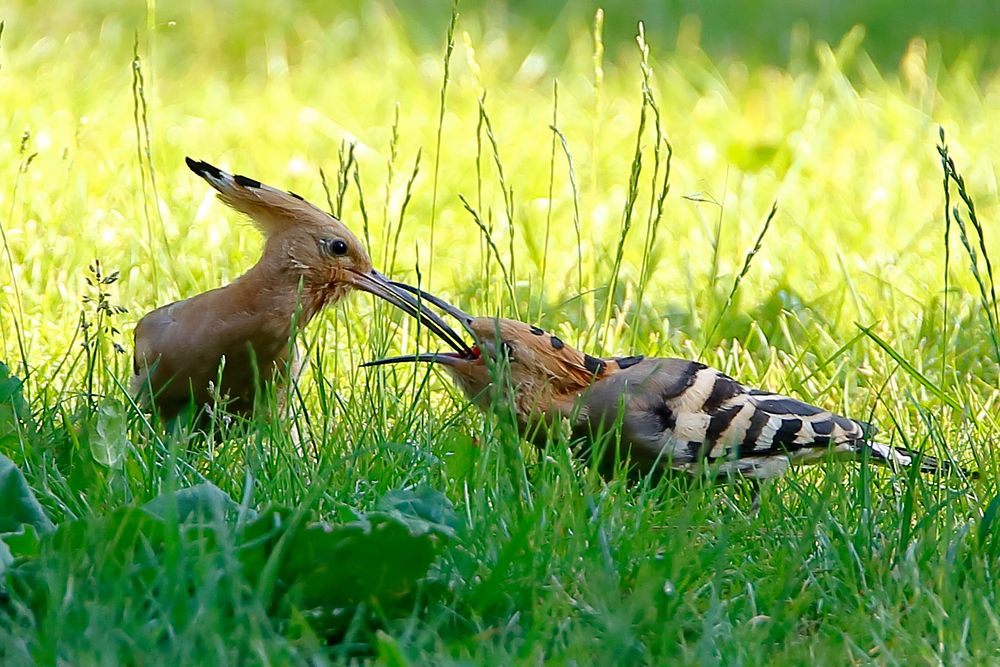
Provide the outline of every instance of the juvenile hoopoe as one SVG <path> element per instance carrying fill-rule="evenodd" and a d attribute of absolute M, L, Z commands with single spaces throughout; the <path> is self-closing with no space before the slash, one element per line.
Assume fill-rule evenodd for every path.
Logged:
<path fill-rule="evenodd" d="M 254 406 L 255 388 L 270 380 L 280 380 L 291 362 L 291 377 L 296 377 L 302 367 L 291 337 L 311 320 L 323 306 L 336 302 L 352 289 L 360 289 L 383 298 L 413 316 L 441 336 L 453 334 L 434 312 L 420 310 L 416 300 L 373 268 L 371 259 L 359 239 L 339 220 L 295 194 L 271 187 L 248 177 L 227 173 L 210 164 L 186 158 L 187 166 L 217 190 L 219 199 L 234 209 L 249 216 L 266 238 L 259 262 L 232 283 L 156 309 L 144 316 L 135 327 L 135 344 L 131 390 L 144 408 L 154 404 L 163 420 L 172 418 L 191 403 L 198 407 L 211 402 L 210 385 L 217 380 L 221 362 L 225 359 L 218 394 L 229 397 L 228 410 L 245 414 Z"/>
<path fill-rule="evenodd" d="M 476 342 L 470 349 L 400 356 L 369 362 L 365 366 L 424 361 L 442 365 L 470 400 L 483 410 L 494 400 L 495 361 L 507 368 L 511 400 L 521 434 L 539 447 L 547 441 L 547 429 L 568 421 L 573 439 L 590 442 L 620 425 L 621 450 L 608 446 L 598 464 L 604 476 L 613 470 L 616 454 L 629 459 L 638 473 L 668 468 L 697 474 L 709 463 L 718 475 L 737 474 L 755 482 L 783 475 L 792 463 L 819 463 L 832 453 L 844 458 L 859 459 L 866 454 L 872 461 L 892 466 L 907 466 L 917 463 L 922 471 L 932 472 L 951 465 L 913 451 L 870 441 L 873 427 L 787 396 L 749 388 L 719 371 L 696 361 L 636 356 L 602 359 L 585 354 L 537 327 L 509 319 L 471 316 L 435 296 L 397 282 L 398 287 L 411 290 L 457 319 Z"/>

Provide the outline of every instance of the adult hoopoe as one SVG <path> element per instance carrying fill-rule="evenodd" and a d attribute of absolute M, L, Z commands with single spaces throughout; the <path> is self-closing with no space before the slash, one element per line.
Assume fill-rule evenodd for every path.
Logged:
<path fill-rule="evenodd" d="M 224 359 L 218 394 L 229 397 L 228 410 L 245 414 L 253 407 L 256 388 L 269 380 L 280 380 L 288 370 L 294 379 L 302 368 L 292 338 L 296 328 L 303 329 L 322 307 L 339 300 L 354 288 L 379 296 L 412 315 L 447 339 L 450 330 L 432 311 L 421 312 L 416 300 L 373 269 L 371 259 L 359 239 L 337 219 L 292 192 L 285 192 L 241 175 L 231 175 L 208 163 L 185 158 L 188 167 L 217 190 L 219 199 L 234 209 L 249 216 L 266 238 L 262 256 L 252 268 L 228 285 L 158 308 L 144 316 L 136 326 L 131 391 L 145 408 L 154 404 L 163 420 L 170 419 L 192 403 L 198 408 L 212 401 L 210 385 L 216 382 Z"/>
<path fill-rule="evenodd" d="M 922 471 L 933 472 L 951 465 L 909 450 L 869 441 L 873 427 L 784 395 L 748 388 L 723 373 L 698 362 L 673 358 L 645 358 L 639 355 L 604 360 L 581 352 L 537 327 L 509 319 L 471 316 L 433 295 L 396 282 L 458 319 L 476 343 L 471 349 L 454 348 L 455 352 L 408 355 L 367 362 L 367 366 L 404 362 L 428 361 L 442 365 L 463 391 L 482 410 L 494 399 L 495 361 L 507 368 L 513 408 L 522 435 L 538 446 L 547 442 L 547 429 L 568 420 L 574 440 L 589 441 L 620 426 L 621 450 L 608 446 L 599 463 L 602 474 L 610 474 L 617 454 L 630 460 L 640 474 L 666 467 L 695 474 L 711 463 L 719 475 L 734 473 L 755 481 L 782 476 L 792 463 L 818 463 L 833 454 L 852 459 L 868 455 L 872 461 L 892 466 L 919 465 Z"/>

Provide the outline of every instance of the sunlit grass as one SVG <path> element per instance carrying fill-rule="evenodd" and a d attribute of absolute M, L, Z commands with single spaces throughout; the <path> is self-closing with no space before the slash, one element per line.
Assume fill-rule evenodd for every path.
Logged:
<path fill-rule="evenodd" d="M 477 12 L 459 19 L 446 66 L 446 22 L 435 45 L 413 47 L 396 10 L 370 3 L 349 11 L 244 8 L 236 13 L 197 3 L 110 15 L 83 6 L 11 8 L 0 45 L 1 161 L 0 357 L 21 377 L 40 431 L 1 441 L 55 521 L 100 514 L 206 478 L 249 506 L 307 503 L 323 516 L 346 517 L 393 489 L 427 484 L 446 493 L 466 522 L 408 619 L 382 619 L 380 644 L 363 623 L 333 649 L 298 626 L 270 625 L 258 603 L 230 605 L 199 572 L 193 619 L 183 621 L 129 598 L 128 584 L 104 582 L 84 565 L 62 563 L 47 574 L 54 586 L 73 574 L 83 582 L 50 615 L 0 625 L 0 658 L 112 663 L 147 654 L 189 661 L 204 647 L 220 660 L 292 660 L 398 650 L 417 659 L 630 661 L 966 661 L 996 652 L 996 557 L 982 509 L 995 494 L 998 381 L 995 299 L 984 262 L 999 249 L 989 222 L 997 218 L 1000 77 L 962 64 L 943 66 L 934 47 L 915 41 L 896 71 L 878 70 L 866 56 L 860 30 L 833 44 L 802 45 L 785 68 L 710 60 L 689 28 L 676 43 L 604 51 L 581 22 L 563 58 L 533 47 L 539 35 L 494 29 Z M 739 378 L 878 423 L 885 440 L 957 459 L 984 473 L 974 486 L 837 465 L 821 472 L 798 472 L 765 489 L 761 515 L 749 518 L 743 493 L 672 480 L 652 487 L 603 482 L 558 450 L 545 459 L 516 448 L 506 420 L 483 420 L 429 369 L 357 370 L 359 362 L 419 344 L 410 321 L 360 295 L 315 320 L 303 337 L 313 365 L 301 387 L 295 418 L 311 458 L 296 455 L 286 425 L 273 416 L 236 424 L 218 439 L 153 431 L 121 390 L 129 373 L 131 324 L 148 309 L 230 281 L 256 261 L 262 242 L 183 165 L 187 154 L 329 204 L 368 243 L 377 267 L 409 282 L 417 279 L 472 312 L 526 317 L 597 354 L 637 353 L 697 357 Z M 982 225 L 983 244 L 954 184 L 951 197 L 965 226 L 951 225 L 947 318 L 945 314 L 945 208 L 939 126 Z M 123 407 L 130 428 L 120 464 L 110 467 L 92 428 L 107 401 Z M 86 281 L 95 258 L 121 278 L 106 286 L 118 332 L 93 333 L 98 314 Z"/>

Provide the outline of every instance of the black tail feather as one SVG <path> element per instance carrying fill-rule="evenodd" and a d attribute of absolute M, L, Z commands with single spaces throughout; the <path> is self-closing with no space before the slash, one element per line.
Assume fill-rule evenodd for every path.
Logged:
<path fill-rule="evenodd" d="M 885 445 L 868 441 L 867 447 L 873 460 L 893 468 L 908 467 L 916 465 L 921 472 L 932 474 L 940 474 L 959 475 L 972 479 L 979 479 L 979 471 L 971 471 L 950 461 L 945 460 L 910 449 Z"/>

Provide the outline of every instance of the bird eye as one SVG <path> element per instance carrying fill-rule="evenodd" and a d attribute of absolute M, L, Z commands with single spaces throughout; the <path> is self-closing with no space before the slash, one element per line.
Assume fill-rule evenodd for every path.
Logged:
<path fill-rule="evenodd" d="M 338 239 L 323 239 L 321 242 L 321 247 L 323 251 L 330 255 L 339 256 L 345 255 L 348 250 L 348 246 L 345 241 Z"/>

